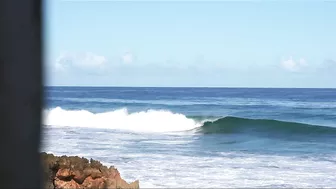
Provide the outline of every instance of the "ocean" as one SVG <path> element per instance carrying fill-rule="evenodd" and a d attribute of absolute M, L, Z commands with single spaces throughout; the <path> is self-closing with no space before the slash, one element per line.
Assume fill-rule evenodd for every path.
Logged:
<path fill-rule="evenodd" d="M 224 88 L 156 88 L 144 87 L 140 88 L 126 87 L 45 87 L 45 105 L 43 113 L 43 140 L 41 150 L 59 155 L 76 155 L 96 159 L 107 165 L 113 165 L 119 170 L 122 177 L 128 182 L 139 179 L 141 188 L 233 188 L 241 187 L 268 188 L 286 188 L 290 187 L 305 188 L 336 188 L 336 89 Z"/>

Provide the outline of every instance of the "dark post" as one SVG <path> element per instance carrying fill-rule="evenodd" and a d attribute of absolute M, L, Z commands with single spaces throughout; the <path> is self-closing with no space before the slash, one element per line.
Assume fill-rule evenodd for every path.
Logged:
<path fill-rule="evenodd" d="M 0 0 L 0 60 L 1 64 L 0 95 L 0 105 L 1 109 L 0 122 L 0 188 L 42 188 L 41 178 L 39 148 L 40 138 L 41 119 L 42 95 L 42 54 L 41 25 L 41 0 Z"/>

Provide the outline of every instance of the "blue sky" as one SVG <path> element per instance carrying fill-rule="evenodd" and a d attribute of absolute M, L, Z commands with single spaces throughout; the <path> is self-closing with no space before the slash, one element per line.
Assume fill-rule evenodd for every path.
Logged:
<path fill-rule="evenodd" d="M 143 2 L 135 1 L 131 2 L 95 1 L 53 1 L 46 1 L 45 10 L 45 53 L 46 85 L 95 86 L 197 86 L 220 87 L 336 87 L 336 2 L 301 1 L 267 2 L 260 1 L 238 2 L 220 1 L 214 2 L 180 2 L 176 1 L 158 2 Z"/>

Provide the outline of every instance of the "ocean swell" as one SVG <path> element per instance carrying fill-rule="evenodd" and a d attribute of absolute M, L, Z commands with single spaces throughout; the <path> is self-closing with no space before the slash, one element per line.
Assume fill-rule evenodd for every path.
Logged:
<path fill-rule="evenodd" d="M 204 123 L 202 127 L 197 129 L 197 131 L 206 134 L 220 133 L 224 134 L 237 133 L 245 133 L 254 134 L 252 133 L 264 134 L 273 136 L 290 135 L 294 136 L 301 135 L 309 136 L 314 135 L 336 135 L 336 128 L 332 127 L 313 125 L 301 123 L 284 121 L 275 120 L 267 119 L 252 119 L 236 117 L 229 116 L 213 121 L 208 121 Z"/>
<path fill-rule="evenodd" d="M 148 132 L 161 133 L 187 131 L 191 131 L 203 134 L 230 134 L 234 133 L 265 134 L 269 136 L 276 136 L 289 135 L 293 136 L 302 135 L 308 136 L 315 135 L 331 135 L 336 136 L 336 128 L 323 126 L 305 124 L 303 123 L 290 122 L 266 119 L 252 119 L 229 116 L 217 119 L 213 118 L 196 117 L 188 117 L 182 114 L 171 112 L 167 110 L 151 110 L 131 113 L 125 108 L 103 113 L 93 113 L 86 110 L 65 110 L 59 107 L 44 111 L 43 122 L 45 126 L 71 127 L 102 128 L 106 129 L 125 130 L 133 132 Z"/>

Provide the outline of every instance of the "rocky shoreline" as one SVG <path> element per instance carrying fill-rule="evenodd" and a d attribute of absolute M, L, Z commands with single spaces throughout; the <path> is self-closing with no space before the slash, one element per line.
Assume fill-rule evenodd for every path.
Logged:
<path fill-rule="evenodd" d="M 139 189 L 139 182 L 138 180 L 131 183 L 128 183 L 120 177 L 120 174 L 118 170 L 112 166 L 109 168 L 103 165 L 98 161 L 91 159 L 81 158 L 77 156 L 54 156 L 53 154 L 41 153 L 43 166 L 44 188 L 49 189 L 94 189 L 108 189 Z"/>

